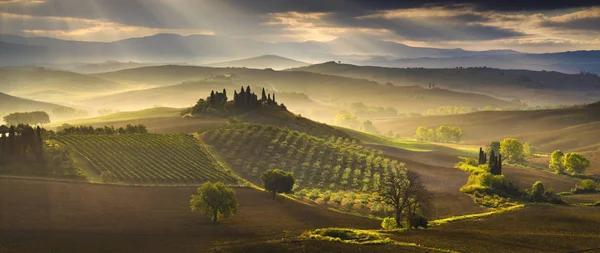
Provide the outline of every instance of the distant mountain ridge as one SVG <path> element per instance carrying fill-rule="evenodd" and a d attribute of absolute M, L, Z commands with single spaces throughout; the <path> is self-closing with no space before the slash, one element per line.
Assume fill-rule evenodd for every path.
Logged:
<path fill-rule="evenodd" d="M 208 64 L 205 66 L 216 67 L 234 67 L 239 68 L 244 67 L 249 68 L 262 69 L 271 68 L 277 70 L 291 68 L 293 68 L 310 65 L 309 63 L 299 61 L 275 55 L 263 55 L 261 56 L 249 58 L 216 63 Z"/>
<path fill-rule="evenodd" d="M 50 113 L 52 109 L 62 106 L 60 105 L 21 98 L 13 96 L 0 92 L 0 114 L 4 113 L 5 114 L 16 112 L 39 111 L 46 111 Z"/>

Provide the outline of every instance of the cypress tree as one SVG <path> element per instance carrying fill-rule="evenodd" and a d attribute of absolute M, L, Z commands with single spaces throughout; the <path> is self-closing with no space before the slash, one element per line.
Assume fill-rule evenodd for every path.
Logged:
<path fill-rule="evenodd" d="M 252 96 L 250 95 L 252 95 L 250 86 L 248 84 L 246 91 L 249 98 Z"/>
<path fill-rule="evenodd" d="M 502 174 L 502 158 L 500 154 L 498 156 L 497 170 L 496 170 L 499 176 L 500 175 Z"/>
<path fill-rule="evenodd" d="M 265 89 L 263 86 L 262 91 L 261 101 L 264 102 L 267 100 L 266 91 L 265 93 Z"/>
<path fill-rule="evenodd" d="M 271 94 L 268 94 L 267 103 L 270 104 L 272 103 L 271 96 Z"/>
<path fill-rule="evenodd" d="M 493 150 L 490 153 L 489 164 L 490 172 L 493 174 L 495 174 L 495 170 L 496 166 L 495 164 L 497 160 L 495 156 L 495 154 Z"/>
<path fill-rule="evenodd" d="M 272 99 L 274 104 L 276 104 L 275 95 L 275 93 L 273 93 L 273 95 Z"/>
<path fill-rule="evenodd" d="M 16 152 L 15 151 L 16 147 L 15 139 L 16 141 L 15 135 L 16 133 L 14 125 L 11 125 L 9 129 L 9 133 L 7 147 L 8 152 L 7 152 L 9 156 L 14 156 Z"/>
<path fill-rule="evenodd" d="M 479 152 L 478 163 L 479 165 L 483 164 L 483 156 L 482 158 L 483 154 L 483 151 L 481 147 L 480 148 Z"/>

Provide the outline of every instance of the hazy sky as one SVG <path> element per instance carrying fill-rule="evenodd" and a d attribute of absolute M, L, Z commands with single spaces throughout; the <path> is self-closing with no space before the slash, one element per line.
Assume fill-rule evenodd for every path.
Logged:
<path fill-rule="evenodd" d="M 205 34 L 235 37 L 242 37 L 271 42 L 316 40 L 325 41 L 341 37 L 366 37 L 398 42 L 414 46 L 454 48 L 458 47 L 473 50 L 500 49 L 512 49 L 527 52 L 545 52 L 600 49 L 600 1 L 579 1 L 575 0 L 551 1 L 500 0 L 490 1 L 426 1 L 355 0 L 32 0 L 0 0 L 0 33 L 31 36 L 44 36 L 64 39 L 92 41 L 111 41 L 160 33 L 193 34 Z"/>

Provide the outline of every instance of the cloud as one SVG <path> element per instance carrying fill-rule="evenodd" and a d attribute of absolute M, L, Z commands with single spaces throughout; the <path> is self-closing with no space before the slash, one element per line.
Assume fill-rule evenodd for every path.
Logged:
<path fill-rule="evenodd" d="M 547 18 L 540 22 L 540 26 L 548 28 L 553 28 L 563 30 L 591 31 L 596 31 L 600 32 L 600 6 L 595 8 L 590 8 L 585 10 Z"/>

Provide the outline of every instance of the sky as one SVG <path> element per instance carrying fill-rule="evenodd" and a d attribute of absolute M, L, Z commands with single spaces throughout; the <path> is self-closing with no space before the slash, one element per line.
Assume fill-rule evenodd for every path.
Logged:
<path fill-rule="evenodd" d="M 28 36 L 39 36 L 73 40 L 105 42 L 164 33 L 171 33 L 184 35 L 201 34 L 251 39 L 272 42 L 307 41 L 327 41 L 339 38 L 366 38 L 397 42 L 413 46 L 448 48 L 461 48 L 469 50 L 511 49 L 524 52 L 551 52 L 581 50 L 600 50 L 600 1 L 528 1 L 503 0 L 485 1 L 439 0 L 435 1 L 347 0 L 0 0 L 0 33 Z"/>

